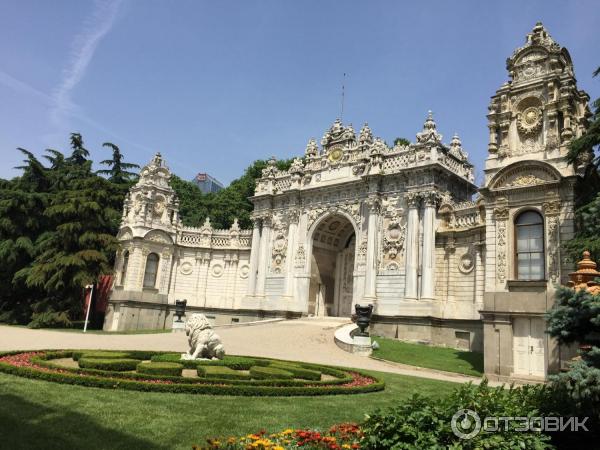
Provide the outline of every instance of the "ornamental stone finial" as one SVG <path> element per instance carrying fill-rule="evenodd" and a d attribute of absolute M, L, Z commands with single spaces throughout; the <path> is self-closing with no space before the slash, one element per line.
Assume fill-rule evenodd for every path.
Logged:
<path fill-rule="evenodd" d="M 310 158 L 315 157 L 318 155 L 318 147 L 315 139 L 311 138 L 308 143 L 305 150 L 305 155 Z"/>
<path fill-rule="evenodd" d="M 368 123 L 365 122 L 363 126 L 360 131 L 359 138 L 359 145 L 365 145 L 373 143 L 373 135 Z"/>
<path fill-rule="evenodd" d="M 463 150 L 461 141 L 457 133 L 455 133 L 452 139 L 450 146 L 450 153 L 460 159 L 464 161 L 466 161 L 468 157 L 468 154 Z"/>
<path fill-rule="evenodd" d="M 433 114 L 431 110 L 428 111 L 428 116 L 424 123 L 423 130 L 416 135 L 417 141 L 419 143 L 425 144 L 426 143 L 441 143 L 442 135 L 437 132 L 437 128 L 436 123 L 433 118 Z"/>

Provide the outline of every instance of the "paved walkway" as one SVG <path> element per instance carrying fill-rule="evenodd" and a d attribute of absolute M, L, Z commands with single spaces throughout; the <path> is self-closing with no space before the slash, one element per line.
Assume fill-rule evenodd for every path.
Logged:
<path fill-rule="evenodd" d="M 260 356 L 373 370 L 431 379 L 461 383 L 472 381 L 477 384 L 481 379 L 463 375 L 420 368 L 353 355 L 340 349 L 334 342 L 333 335 L 336 328 L 346 323 L 336 319 L 315 319 L 307 318 L 247 326 L 223 327 L 216 330 L 220 336 L 229 354 Z M 0 326 L 0 350 L 69 349 L 151 350 L 185 352 L 188 347 L 185 333 L 167 333 L 126 335 L 110 334 L 85 334 L 76 332 L 45 330 L 33 330 L 20 327 Z M 500 385 L 491 381 L 489 385 Z"/>

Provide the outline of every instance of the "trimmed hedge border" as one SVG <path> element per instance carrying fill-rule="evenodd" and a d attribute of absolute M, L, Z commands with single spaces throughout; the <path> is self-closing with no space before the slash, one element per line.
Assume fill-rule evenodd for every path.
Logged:
<path fill-rule="evenodd" d="M 0 352 L 0 358 L 18 355 L 36 353 L 26 361 L 38 367 L 31 367 L 24 364 L 10 364 L 0 360 L 0 372 L 28 378 L 81 386 L 115 389 L 135 390 L 139 391 L 237 396 L 303 396 L 344 395 L 382 391 L 386 384 L 372 375 L 352 368 L 337 368 L 307 364 L 305 368 L 324 369 L 322 373 L 333 372 L 337 375 L 343 374 L 344 378 L 326 382 L 322 381 L 304 382 L 297 380 L 242 380 L 202 379 L 201 383 L 194 379 L 156 375 L 151 377 L 140 374 L 86 369 L 65 368 L 51 363 L 51 359 L 68 357 L 73 355 L 73 350 L 56 351 L 48 350 L 20 351 Z M 362 385 L 352 385 L 354 377 L 351 373 L 371 379 L 373 383 Z M 142 352 L 148 355 L 155 355 L 161 352 Z M 261 361 L 280 361 L 261 358 Z"/>
<path fill-rule="evenodd" d="M 176 377 L 180 377 L 184 368 L 182 364 L 165 362 L 150 362 L 148 363 L 142 362 L 137 364 L 136 369 L 137 373 L 152 375 L 159 375 Z"/>
<path fill-rule="evenodd" d="M 295 378 L 292 372 L 284 369 L 270 366 L 266 367 L 260 366 L 255 366 L 250 369 L 250 374 L 252 378 L 260 380 L 269 379 L 284 379 L 282 380 Z"/>
<path fill-rule="evenodd" d="M 116 351 L 104 350 L 75 350 L 73 351 L 69 351 L 69 356 L 71 356 L 73 360 L 78 361 L 83 355 L 96 358 L 105 359 L 110 359 L 121 358 L 143 360 L 148 360 L 153 356 L 158 356 L 163 354 L 166 352 L 139 351 L 137 350 Z"/>
<path fill-rule="evenodd" d="M 155 375 L 150 376 L 132 372 L 119 372 L 103 371 L 91 369 L 71 368 L 56 364 L 37 355 L 31 359 L 34 363 L 44 367 L 81 374 L 89 375 L 104 376 L 108 375 L 112 378 L 118 378 L 136 380 L 142 381 L 147 380 L 154 380 L 158 379 L 188 384 L 221 384 L 225 382 L 228 384 L 242 384 L 280 387 L 305 386 L 308 384 L 304 381 L 296 380 L 240 380 L 213 378 L 203 378 L 197 379 Z M 353 378 L 341 371 L 335 371 L 342 374 L 343 378 L 325 381 L 316 381 L 309 383 L 314 386 L 323 385 L 339 385 L 351 382 Z M 44 357 L 52 356 L 54 358 L 60 358 L 69 357 L 71 353 L 65 352 L 48 352 Z"/>
<path fill-rule="evenodd" d="M 250 380 L 250 374 L 240 372 L 229 367 L 225 366 L 216 366 L 198 365 L 197 370 L 198 376 L 204 378 L 215 378 L 223 380 L 227 380 L 231 379 L 236 380 Z"/>
<path fill-rule="evenodd" d="M 136 359 L 128 359 L 124 358 L 118 359 L 105 359 L 89 358 L 85 355 L 78 360 L 79 367 L 84 368 L 94 369 L 102 371 L 116 371 L 118 372 L 135 370 L 140 361 Z"/>
<path fill-rule="evenodd" d="M 184 365 L 185 368 L 192 369 L 196 369 L 197 366 L 224 366 L 236 370 L 248 370 L 253 366 L 265 366 L 269 365 L 269 361 L 260 359 L 241 356 L 236 356 L 226 355 L 223 360 L 181 360 L 181 354 L 167 353 L 169 354 L 156 355 L 151 357 L 151 361 L 156 362 L 176 362 Z"/>
<path fill-rule="evenodd" d="M 293 374 L 295 378 L 303 379 L 308 380 L 317 381 L 321 380 L 321 372 L 316 370 L 308 369 L 302 367 L 294 366 L 290 364 L 281 363 L 273 362 L 269 367 L 280 369 L 282 369 Z"/>

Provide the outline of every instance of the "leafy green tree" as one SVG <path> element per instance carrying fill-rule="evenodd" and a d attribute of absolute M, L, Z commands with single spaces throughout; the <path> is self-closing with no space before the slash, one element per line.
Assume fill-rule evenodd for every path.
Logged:
<path fill-rule="evenodd" d="M 556 406 L 556 412 L 563 415 L 570 415 L 584 417 L 590 417 L 590 426 L 596 438 L 600 437 L 600 295 L 593 295 L 585 290 L 576 291 L 565 287 L 560 287 L 556 293 L 556 300 L 553 307 L 547 314 L 547 332 L 561 344 L 566 345 L 579 343 L 583 345 L 579 359 L 570 365 L 569 370 L 551 378 L 554 402 Z"/>
<path fill-rule="evenodd" d="M 71 156 L 66 160 L 75 165 L 81 166 L 85 165 L 88 161 L 89 156 L 89 152 L 84 146 L 82 135 L 78 133 L 71 133 L 70 138 L 72 152 Z"/>
<path fill-rule="evenodd" d="M 71 136 L 71 155 L 67 158 L 58 150 L 48 149 L 44 157 L 50 164 L 46 168 L 29 150 L 19 149 L 26 157 L 20 177 L 0 181 L 0 267 L 0 282 L 4 288 L 0 291 L 0 321 L 23 322 L 36 326 L 68 325 L 71 320 L 79 318 L 84 285 L 94 283 L 100 275 L 110 273 L 117 244 L 116 238 L 125 194 L 129 185 L 125 174 L 117 171 L 116 182 L 103 178 L 92 172 L 88 149 L 84 148 L 82 136 L 74 132 Z M 121 165 L 120 170 L 124 171 L 129 167 Z"/>
<path fill-rule="evenodd" d="M 210 214 L 207 202 L 209 195 L 205 195 L 195 183 L 188 181 L 182 179 L 175 175 L 171 175 L 170 184 L 177 194 L 179 201 L 179 215 L 182 221 L 185 226 L 199 226 Z"/>
<path fill-rule="evenodd" d="M 123 161 L 123 155 L 117 145 L 106 141 L 102 146 L 109 148 L 112 152 L 112 158 L 100 162 L 100 164 L 111 167 L 108 169 L 98 170 L 97 173 L 109 176 L 109 180 L 114 183 L 121 184 L 127 183 L 136 178 L 137 174 L 129 169 L 140 169 L 139 165 L 131 163 L 127 163 Z"/>
<path fill-rule="evenodd" d="M 410 141 L 408 139 L 400 137 L 397 137 L 394 141 L 394 146 L 405 146 L 410 145 Z"/>
<path fill-rule="evenodd" d="M 584 250 L 589 250 L 595 259 L 600 259 L 600 158 L 598 151 L 600 144 L 600 98 L 594 101 L 591 122 L 585 134 L 571 142 L 567 156 L 567 162 L 576 167 L 590 155 L 592 155 L 591 163 L 587 168 L 583 180 L 577 187 L 576 233 L 574 238 L 564 245 L 572 260 L 577 260 Z M 595 71 L 594 76 L 600 75 L 600 67 Z"/>
<path fill-rule="evenodd" d="M 249 166 L 241 177 L 235 180 L 226 188 L 216 193 L 203 194 L 194 183 L 183 180 L 176 176 L 172 176 L 170 184 L 177 193 L 180 203 L 180 215 L 184 224 L 188 226 L 200 226 L 204 221 L 206 217 L 210 218 L 213 227 L 227 229 L 232 225 L 235 218 L 237 218 L 242 228 L 252 228 L 252 223 L 249 216 L 253 210 L 253 205 L 249 199 L 254 193 L 257 181 L 262 175 L 262 170 L 267 167 L 267 162 L 263 160 L 257 160 Z M 289 170 L 293 159 L 277 161 L 276 166 L 279 170 Z"/>

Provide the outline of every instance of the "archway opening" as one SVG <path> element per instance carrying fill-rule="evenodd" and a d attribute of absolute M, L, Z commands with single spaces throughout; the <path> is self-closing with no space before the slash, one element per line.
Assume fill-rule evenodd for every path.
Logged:
<path fill-rule="evenodd" d="M 353 281 L 356 239 L 353 225 L 347 218 L 339 214 L 335 214 L 322 220 L 313 232 L 312 243 L 311 274 L 309 291 L 308 314 L 316 316 L 327 316 L 350 317 L 352 313 L 353 289 Z"/>

